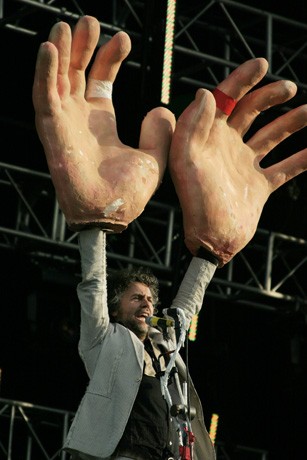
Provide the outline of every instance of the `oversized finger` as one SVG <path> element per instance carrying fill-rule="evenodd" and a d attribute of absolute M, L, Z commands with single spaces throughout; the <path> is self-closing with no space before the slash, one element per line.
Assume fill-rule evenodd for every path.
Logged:
<path fill-rule="evenodd" d="M 58 51 L 58 59 L 57 80 L 57 84 L 58 90 L 60 97 L 65 98 L 70 92 L 70 88 L 69 75 L 68 75 L 70 63 L 71 41 L 71 29 L 68 24 L 63 22 L 59 22 L 54 25 L 51 30 L 49 36 L 49 41 L 55 45 Z"/>
<path fill-rule="evenodd" d="M 131 42 L 129 37 L 126 33 L 121 31 L 116 34 L 98 50 L 96 57 L 89 74 L 86 91 L 86 99 L 96 99 L 96 102 L 100 102 L 100 99 L 112 99 L 112 87 L 122 62 L 127 56 L 131 49 Z"/>
<path fill-rule="evenodd" d="M 257 58 L 246 61 L 242 64 L 233 71 L 232 71 L 228 77 L 217 86 L 216 100 L 217 106 L 217 116 L 224 118 L 229 116 L 234 108 L 237 101 L 238 101 L 257 84 L 262 80 L 266 73 L 268 68 L 268 62 L 263 58 Z M 229 104 L 231 105 L 231 109 L 229 109 Z"/>
<path fill-rule="evenodd" d="M 86 83 L 85 80 L 85 71 L 93 55 L 98 42 L 100 31 L 100 24 L 96 18 L 89 16 L 83 16 L 77 23 L 73 31 L 71 51 L 70 70 L 69 69 L 71 88 L 71 93 L 81 95 L 79 96 L 84 96 Z"/>
<path fill-rule="evenodd" d="M 246 143 L 255 153 L 259 160 L 260 161 L 274 148 L 284 140 L 296 132 L 306 127 L 307 125 L 307 104 L 291 110 L 285 114 L 279 117 L 267 125 L 256 132 Z"/>
<path fill-rule="evenodd" d="M 33 102 L 36 114 L 43 117 L 45 115 L 52 115 L 60 106 L 60 100 L 57 88 L 58 57 L 57 48 L 50 42 L 41 43 L 37 56 L 34 80 L 32 94 Z"/>
<path fill-rule="evenodd" d="M 232 126 L 243 137 L 257 117 L 260 113 L 274 106 L 285 103 L 285 102 L 294 97 L 297 91 L 297 86 L 291 81 L 283 80 L 271 83 L 264 86 L 245 95 L 238 103 L 232 114 L 228 119 L 228 124 Z"/>
<path fill-rule="evenodd" d="M 214 99 L 210 91 L 203 89 L 199 89 L 196 94 L 195 98 L 187 108 L 183 112 L 178 119 L 175 132 L 172 143 L 172 152 L 175 156 L 178 151 L 183 152 L 183 156 L 186 152 L 183 146 L 187 146 L 190 151 L 190 155 L 193 154 L 194 150 L 190 148 L 192 144 L 198 146 L 197 151 L 201 151 L 207 140 L 214 120 L 215 112 L 215 106 Z"/>
<path fill-rule="evenodd" d="M 89 73 L 89 77 L 94 79 L 114 82 L 122 62 L 128 55 L 131 50 L 131 43 L 130 38 L 127 33 L 120 31 L 114 35 L 111 39 L 99 48 L 94 62 Z"/>
<path fill-rule="evenodd" d="M 158 185 L 160 184 L 165 170 L 168 158 L 168 154 L 176 122 L 174 114 L 167 109 L 162 107 L 159 107 L 152 110 L 147 114 L 142 123 L 140 137 L 139 146 L 140 150 L 148 152 L 152 156 L 153 156 L 158 164 L 159 171 L 158 172 Z"/>
<path fill-rule="evenodd" d="M 302 151 L 298 152 L 283 160 L 265 169 L 264 168 L 264 173 L 271 187 L 272 192 L 290 180 L 307 170 L 307 149 L 303 149 Z"/>

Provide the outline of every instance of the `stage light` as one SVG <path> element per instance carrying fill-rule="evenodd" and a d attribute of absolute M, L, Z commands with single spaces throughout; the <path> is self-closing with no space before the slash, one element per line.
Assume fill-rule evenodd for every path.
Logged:
<path fill-rule="evenodd" d="M 196 339 L 197 331 L 198 319 L 198 315 L 193 315 L 190 326 L 189 331 L 188 337 L 190 341 L 195 341 Z"/>
<path fill-rule="evenodd" d="M 170 101 L 171 79 L 172 67 L 174 44 L 175 16 L 176 12 L 176 0 L 168 0 L 167 4 L 166 25 L 165 36 L 164 53 L 163 60 L 162 81 L 161 98 L 161 102 L 167 105 Z"/>
<path fill-rule="evenodd" d="M 217 430 L 219 415 L 214 413 L 213 412 L 211 419 L 210 427 L 209 431 L 209 435 L 213 444 L 215 444 L 215 442 Z"/>

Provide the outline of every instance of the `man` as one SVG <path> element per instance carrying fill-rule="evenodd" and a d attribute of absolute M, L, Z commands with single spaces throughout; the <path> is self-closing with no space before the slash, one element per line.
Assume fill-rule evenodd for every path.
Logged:
<path fill-rule="evenodd" d="M 170 419 L 169 409 L 162 397 L 158 372 L 165 371 L 168 356 L 166 352 L 176 349 L 175 337 L 165 340 L 162 332 L 148 326 L 146 319 L 152 317 L 157 299 L 157 284 L 152 277 L 145 273 L 124 273 L 116 279 L 117 292 L 115 304 L 107 301 L 107 293 L 105 247 L 106 234 L 98 228 L 79 232 L 83 280 L 78 287 L 78 294 L 81 305 L 81 333 L 79 351 L 84 362 L 90 379 L 89 385 L 76 415 L 65 445 L 69 451 L 88 452 L 96 458 L 118 458 L 122 457 L 141 459 L 179 458 L 178 436 L 176 422 Z M 188 324 L 192 315 L 200 310 L 205 289 L 215 270 L 215 264 L 194 258 L 172 307 L 184 310 Z M 193 386 L 191 392 L 192 406 L 196 408 L 196 416 L 193 421 L 193 434 L 197 437 L 196 458 L 214 458 L 214 450 L 204 426 L 201 406 Z M 181 381 L 186 380 L 186 368 L 179 355 L 176 362 Z M 177 393 L 174 405 L 181 402 Z M 108 295 L 114 298 L 112 286 Z M 72 458 L 84 458 L 77 456 Z"/>
<path fill-rule="evenodd" d="M 115 114 L 111 98 L 111 88 L 121 64 L 130 51 L 130 39 L 124 32 L 120 32 L 99 49 L 86 83 L 85 72 L 99 39 L 99 22 L 91 17 L 83 17 L 78 22 L 72 34 L 68 25 L 60 22 L 52 28 L 48 42 L 41 45 L 38 55 L 33 92 L 37 130 L 42 142 L 59 203 L 70 227 L 78 230 L 83 278 L 77 289 L 81 306 L 81 332 L 79 350 L 91 380 L 77 412 L 64 446 L 75 459 L 97 460 L 126 459 L 153 460 L 167 458 L 205 460 L 214 458 L 214 450 L 204 425 L 202 409 L 192 382 L 188 377 L 189 398 L 196 415 L 190 423 L 190 413 L 174 414 L 171 407 L 182 400 L 175 371 L 166 385 L 162 385 L 169 360 L 178 372 L 182 385 L 186 368 L 179 355 L 172 361 L 178 338 L 172 329 L 169 337 L 146 323 L 154 310 L 155 295 L 151 285 L 134 278 L 118 296 L 116 306 L 108 305 L 105 249 L 107 232 L 121 232 L 141 213 L 162 179 L 167 162 L 182 207 L 185 241 L 193 257 L 169 313 L 175 311 L 181 319 L 181 330 L 186 332 L 192 315 L 200 311 L 206 287 L 218 266 L 222 266 L 232 259 L 253 237 L 264 205 L 270 194 L 284 183 L 307 169 L 307 149 L 303 150 L 266 169 L 262 169 L 259 164 L 265 155 L 285 138 L 306 126 L 307 112 L 305 105 L 294 109 L 255 133 L 245 144 L 242 139 L 259 113 L 294 96 L 296 91 L 295 83 L 280 80 L 250 92 L 265 75 L 268 65 L 264 58 L 253 59 L 243 64 L 218 86 L 214 93 L 201 89 L 177 121 L 169 110 L 159 107 L 148 113 L 142 124 L 138 150 L 121 143 L 117 135 Z"/>

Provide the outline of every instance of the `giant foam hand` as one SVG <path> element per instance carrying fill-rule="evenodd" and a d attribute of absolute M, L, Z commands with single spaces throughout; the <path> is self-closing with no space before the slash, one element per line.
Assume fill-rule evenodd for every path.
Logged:
<path fill-rule="evenodd" d="M 72 33 L 68 24 L 61 22 L 56 24 L 51 30 L 48 41 L 41 45 L 38 53 L 33 90 L 33 100 L 36 116 L 36 127 L 45 152 L 49 169 L 60 206 L 70 227 L 78 230 L 90 225 L 97 225 L 111 231 L 120 232 L 141 213 L 152 195 L 160 184 L 166 165 L 175 119 L 171 112 L 163 108 L 157 108 L 148 113 L 142 124 L 139 144 L 139 148 L 135 149 L 125 145 L 119 140 L 111 94 L 111 88 L 122 62 L 130 52 L 131 45 L 128 35 L 120 31 L 107 43 L 101 47 L 97 53 L 86 83 L 85 72 L 97 46 L 100 32 L 99 22 L 93 17 L 85 16 L 78 21 Z"/>
<path fill-rule="evenodd" d="M 252 238 L 256 230 L 263 207 L 271 193 L 286 182 L 307 169 L 307 148 L 271 166 L 263 169 L 260 164 L 261 160 L 276 146 L 287 137 L 306 126 L 307 122 L 307 106 L 301 106 L 291 110 L 259 130 L 246 142 L 242 141 L 244 136 L 259 113 L 271 107 L 286 101 L 296 95 L 296 85 L 288 81 L 278 81 L 250 91 L 266 74 L 268 67 L 267 61 L 261 57 L 246 62 L 233 71 L 218 87 L 215 97 L 210 91 L 202 89 L 197 91 L 195 99 L 184 111 L 178 119 L 171 146 L 169 165 L 173 182 L 182 208 L 186 247 L 195 255 L 201 246 L 217 256 L 221 267 L 230 261 Z"/>

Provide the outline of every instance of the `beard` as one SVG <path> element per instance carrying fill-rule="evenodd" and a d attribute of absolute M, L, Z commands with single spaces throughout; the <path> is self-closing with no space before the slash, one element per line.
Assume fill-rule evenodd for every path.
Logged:
<path fill-rule="evenodd" d="M 128 318 L 130 319 L 125 318 L 127 319 L 118 319 L 117 322 L 129 329 L 132 332 L 141 340 L 143 340 L 147 337 L 148 331 L 148 326 L 145 322 L 141 322 L 134 318 Z"/>

